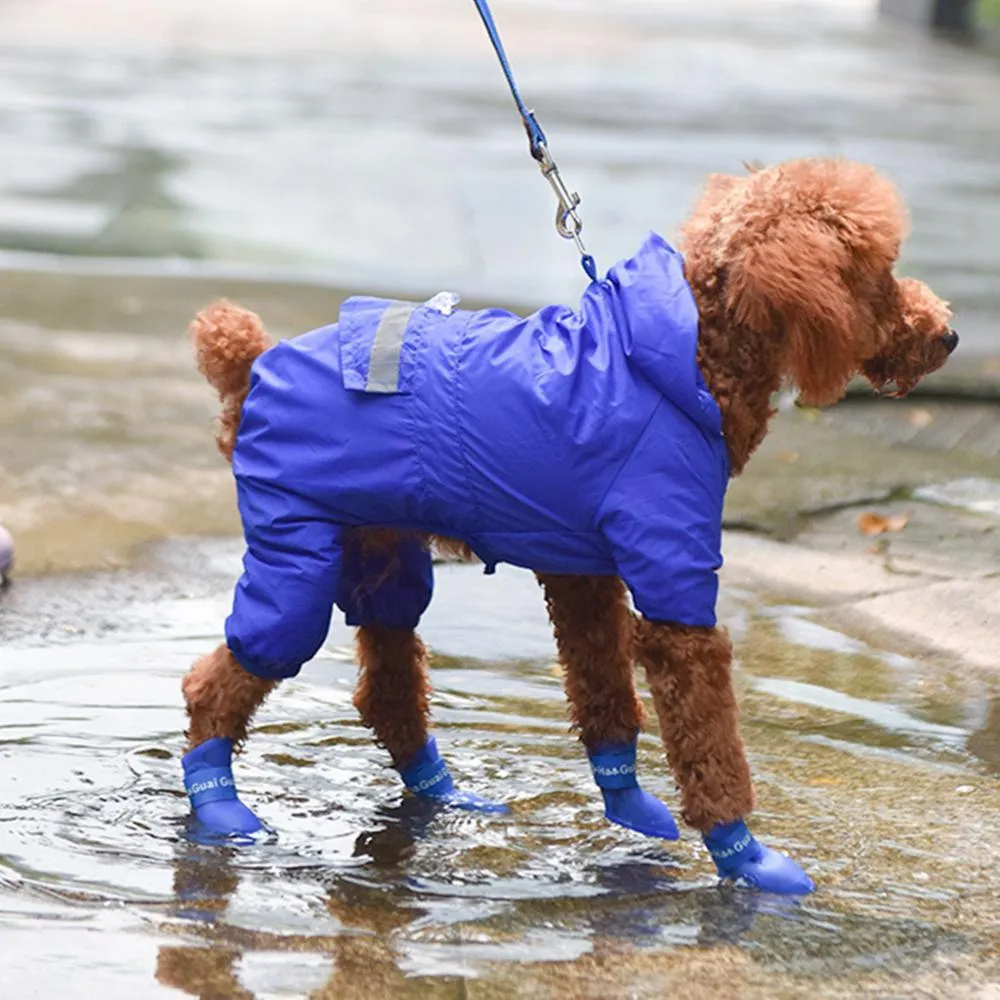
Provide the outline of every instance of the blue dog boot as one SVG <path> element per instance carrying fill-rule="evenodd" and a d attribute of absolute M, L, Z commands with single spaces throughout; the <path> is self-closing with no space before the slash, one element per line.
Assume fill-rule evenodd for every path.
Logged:
<path fill-rule="evenodd" d="M 231 768 L 232 740 L 225 738 L 212 738 L 200 744 L 182 758 L 185 785 L 196 819 L 205 832 L 218 836 L 243 836 L 269 831 L 250 809 L 239 800 Z"/>
<path fill-rule="evenodd" d="M 612 822 L 648 836 L 669 840 L 677 840 L 679 836 L 678 828 L 667 806 L 638 786 L 636 775 L 636 743 L 598 747 L 588 754 L 595 781 L 602 792 L 605 805 L 605 817 Z"/>
<path fill-rule="evenodd" d="M 414 794 L 422 798 L 452 807 L 488 813 L 505 813 L 509 811 L 506 805 L 492 802 L 474 794 L 456 789 L 446 764 L 439 754 L 434 737 L 430 737 L 406 768 L 398 769 L 404 783 Z"/>
<path fill-rule="evenodd" d="M 704 836 L 704 841 L 714 861 L 721 878 L 771 893 L 791 895 L 804 895 L 814 891 L 814 883 L 797 864 L 789 858 L 760 844 L 752 835 L 743 821 L 739 820 L 728 824 L 719 824 Z"/>

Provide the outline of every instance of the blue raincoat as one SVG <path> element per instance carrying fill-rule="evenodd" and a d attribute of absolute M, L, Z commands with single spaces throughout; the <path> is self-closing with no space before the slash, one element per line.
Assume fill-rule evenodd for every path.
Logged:
<path fill-rule="evenodd" d="M 245 669 L 263 677 L 292 677 L 325 640 L 334 602 L 345 611 L 347 623 L 413 628 L 431 599 L 431 556 L 416 542 L 401 542 L 394 574 L 372 588 L 384 568 L 351 545 L 350 527 L 378 524 L 466 540 L 490 571 L 501 561 L 551 574 L 620 575 L 646 618 L 699 626 L 714 626 L 723 502 L 730 471 L 719 411 L 695 363 L 699 319 L 679 254 L 653 233 L 635 254 L 586 289 L 578 311 L 553 305 L 525 318 L 501 310 L 457 311 L 364 297 L 345 301 L 337 323 L 276 345 L 256 359 L 233 460 L 247 549 L 226 631 L 228 646 Z"/>

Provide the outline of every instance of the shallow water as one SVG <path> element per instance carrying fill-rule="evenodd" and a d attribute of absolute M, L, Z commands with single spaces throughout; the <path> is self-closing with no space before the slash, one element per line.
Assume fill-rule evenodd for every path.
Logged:
<path fill-rule="evenodd" d="M 717 888 L 704 852 L 689 831 L 678 844 L 658 843 L 606 824 L 578 744 L 566 732 L 564 701 L 539 594 L 531 576 L 514 570 L 486 579 L 473 567 L 440 567 L 438 596 L 423 630 L 435 652 L 435 717 L 439 740 L 463 786 L 511 803 L 509 818 L 429 811 L 403 796 L 383 753 L 373 746 L 349 704 L 355 671 L 346 631 L 336 628 L 323 655 L 268 702 L 237 773 L 243 793 L 280 832 L 276 841 L 250 848 L 204 848 L 185 840 L 187 809 L 178 776 L 183 720 L 177 682 L 193 657 L 212 645 L 227 598 L 223 583 L 238 565 L 238 546 L 223 541 L 177 543 L 148 558 L 144 573 L 23 583 L 7 593 L 0 714 L 0 903 L 6 974 L 31 976 L 45 997 L 69 974 L 79 996 L 158 996 L 156 983 L 202 997 L 652 995 L 665 975 L 706 984 L 725 967 L 752 996 L 836 995 L 896 980 L 911 985 L 946 974 L 957 987 L 995 973 L 1000 937 L 995 819 L 1000 801 L 1000 701 L 993 690 L 966 677 L 942 677 L 910 659 L 875 649 L 816 624 L 806 608 L 762 605 L 751 593 L 728 593 L 722 612 L 739 642 L 744 729 L 758 783 L 757 831 L 805 863 L 821 890 L 801 905 Z M 640 767 L 646 787 L 677 802 L 652 728 L 640 742 Z M 95 604 L 99 612 L 76 636 L 65 628 Z M 41 588 L 53 598 L 39 639 Z"/>

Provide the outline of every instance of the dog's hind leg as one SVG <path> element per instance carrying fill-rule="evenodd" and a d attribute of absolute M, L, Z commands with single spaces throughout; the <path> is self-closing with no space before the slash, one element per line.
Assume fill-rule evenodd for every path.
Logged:
<path fill-rule="evenodd" d="M 218 834 L 250 834 L 263 829 L 263 824 L 238 798 L 231 770 L 232 753 L 245 741 L 252 716 L 278 682 L 252 675 L 241 667 L 224 644 L 213 652 L 197 660 L 181 684 L 189 719 L 187 734 L 188 750 L 182 761 L 186 787 L 197 819 L 205 830 Z"/>
<path fill-rule="evenodd" d="M 357 629 L 357 654 L 359 665 L 359 677 L 354 696 L 354 703 L 364 724 L 373 731 L 376 741 L 388 751 L 395 767 L 402 769 L 417 756 L 429 739 L 429 709 L 430 685 L 427 669 L 427 654 L 425 646 L 414 630 L 370 624 Z"/>
<path fill-rule="evenodd" d="M 633 621 L 624 584 L 616 577 L 576 576 L 539 574 L 556 640 L 572 722 L 587 751 L 595 781 L 601 789 L 608 820 L 654 837 L 677 839 L 677 827 L 666 805 L 638 787 L 636 772 L 636 743 L 645 716 L 634 686 L 633 654 Z"/>
<path fill-rule="evenodd" d="M 749 832 L 744 820 L 753 809 L 754 797 L 750 772 L 739 730 L 739 714 L 731 677 L 732 646 L 725 630 L 691 627 L 638 620 L 635 631 L 637 660 L 645 667 L 667 754 L 682 793 L 683 820 L 700 831 L 722 877 L 736 879 L 772 892 L 805 893 L 812 891 L 812 883 L 796 863 L 760 844 Z"/>
<path fill-rule="evenodd" d="M 505 811 L 505 807 L 457 789 L 429 731 L 429 708 L 430 688 L 427 651 L 415 629 L 431 598 L 433 584 L 431 552 L 423 538 L 393 537 L 382 531 L 374 545 L 359 532 L 348 541 L 338 603 L 346 612 L 348 624 L 358 625 L 357 648 L 360 671 L 354 701 L 363 722 L 389 754 L 405 785 L 418 796 L 451 806 L 482 811 Z"/>

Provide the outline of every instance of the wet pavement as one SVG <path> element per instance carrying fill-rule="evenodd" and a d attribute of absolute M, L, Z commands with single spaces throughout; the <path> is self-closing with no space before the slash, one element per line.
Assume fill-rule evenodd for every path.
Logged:
<path fill-rule="evenodd" d="M 205 8 L 185 0 L 159 5 L 157 15 L 127 16 L 128 0 L 104 0 L 81 7 L 69 0 L 0 5 L 0 71 L 5 82 L 0 117 L 0 246 L 10 250 L 153 259 L 174 257 L 306 272 L 346 287 L 440 290 L 531 303 L 577 298 L 583 281 L 572 250 L 553 234 L 551 193 L 526 154 L 523 133 L 472 5 L 430 0 L 406 5 L 295 0 L 279 5 L 220 2 Z M 714 0 L 696 5 L 676 0 L 617 2 L 612 15 L 603 0 L 518 0 L 497 11 L 526 99 L 536 108 L 569 183 L 581 190 L 588 241 L 603 267 L 633 251 L 649 227 L 669 234 L 686 213 L 706 173 L 739 171 L 741 162 L 838 153 L 873 163 L 897 180 L 912 209 L 913 233 L 903 264 L 961 307 L 965 343 L 994 345 L 1000 220 L 996 164 L 1000 147 L 1000 74 L 995 58 L 927 41 L 898 25 L 875 26 L 866 0 Z"/>
<path fill-rule="evenodd" d="M 355 669 L 347 631 L 337 626 L 320 658 L 269 702 L 238 773 L 245 794 L 281 832 L 277 842 L 249 850 L 200 849 L 184 839 L 180 678 L 193 657 L 216 644 L 240 554 L 230 475 L 211 445 L 212 398 L 192 368 L 182 331 L 192 311 L 221 293 L 254 307 L 281 336 L 330 321 L 343 295 L 365 288 L 417 293 L 453 287 L 470 303 L 573 301 L 583 284 L 573 253 L 552 233 L 549 192 L 534 168 L 471 4 L 287 1 L 281 5 L 174 0 L 137 11 L 127 0 L 0 2 L 0 519 L 18 535 L 19 578 L 0 598 L 0 974 L 10 997 L 359 997 L 996 998 L 1000 993 L 1000 916 L 995 829 L 1000 796 L 1000 682 L 996 671 L 1000 546 L 1000 337 L 1000 62 L 874 22 L 864 1 L 628 2 L 498 0 L 498 13 L 527 98 L 535 105 L 569 181 L 583 192 L 587 236 L 602 265 L 632 250 L 647 227 L 672 232 L 706 172 L 801 154 L 839 152 L 875 163 L 897 179 L 912 208 L 914 233 L 903 264 L 954 301 L 965 354 L 909 403 L 858 398 L 824 414 L 788 408 L 728 502 L 723 618 L 737 637 L 743 722 L 761 799 L 755 828 L 805 863 L 821 890 L 801 905 L 719 890 L 695 838 L 662 845 L 607 825 L 572 737 L 539 593 L 528 574 L 445 566 L 424 632 L 435 653 L 435 718 L 453 769 L 469 788 L 510 801 L 510 818 L 424 813 L 405 800 L 349 704 Z M 639 748 L 646 785 L 675 803 L 652 722 Z M 903 531 L 866 537 L 857 518 L 867 512 L 906 519 Z"/>

